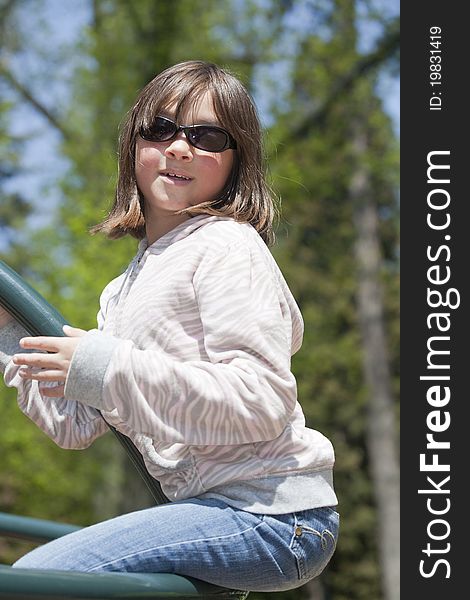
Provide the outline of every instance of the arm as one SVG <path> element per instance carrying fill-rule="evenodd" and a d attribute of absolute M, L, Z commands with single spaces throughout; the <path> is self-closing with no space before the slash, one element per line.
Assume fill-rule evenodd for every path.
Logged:
<path fill-rule="evenodd" d="M 292 334 L 292 317 L 287 312 L 287 303 L 280 297 L 276 279 L 257 248 L 251 250 L 244 245 L 236 244 L 227 248 L 225 255 L 203 261 L 196 272 L 194 284 L 203 329 L 204 359 L 181 362 L 157 349 L 140 350 L 130 340 L 119 340 L 96 331 L 90 332 L 81 340 L 73 360 L 66 387 L 66 397 L 78 399 L 103 410 L 117 409 L 121 417 L 134 430 L 164 441 L 200 445 L 251 443 L 275 438 L 282 432 L 296 404 L 296 382 L 290 370 Z M 100 368 L 92 361 L 99 356 Z"/>
<path fill-rule="evenodd" d="M 62 397 L 64 393 L 57 393 L 61 387 L 45 387 L 32 379 L 21 377 L 19 373 L 21 362 L 12 360 L 14 356 L 23 349 L 19 342 L 27 336 L 27 331 L 2 309 L 0 309 L 0 369 L 4 374 L 5 384 L 9 387 L 16 387 L 18 391 L 18 403 L 21 410 L 30 418 L 51 438 L 60 446 L 70 448 L 83 448 L 89 446 L 95 438 L 104 433 L 108 429 L 96 409 L 75 402 L 67 401 Z M 58 398 L 54 401 L 49 400 L 52 395 Z M 41 358 L 49 356 L 45 354 L 38 354 Z M 68 338 L 56 338 L 64 341 Z"/>

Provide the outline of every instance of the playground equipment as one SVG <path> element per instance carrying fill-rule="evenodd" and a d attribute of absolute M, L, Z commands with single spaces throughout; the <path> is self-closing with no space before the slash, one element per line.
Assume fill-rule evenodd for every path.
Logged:
<path fill-rule="evenodd" d="M 222 588 L 195 579 L 174 574 L 125 573 L 105 573 L 93 574 L 64 571 L 21 569 L 14 569 L 6 565 L 0 565 L 0 599 L 37 600 L 59 599 L 64 600 L 153 599 L 181 600 L 192 599 L 245 600 L 249 592 Z M 32 335 L 64 336 L 62 328 L 68 321 L 53 307 L 15 271 L 0 260 L 0 304 Z M 43 543 L 79 529 L 77 526 L 0 513 L 0 536 L 8 536 Z M 142 456 L 129 438 L 109 426 L 145 482 L 157 505 L 167 502 L 159 484 L 147 471 Z"/>

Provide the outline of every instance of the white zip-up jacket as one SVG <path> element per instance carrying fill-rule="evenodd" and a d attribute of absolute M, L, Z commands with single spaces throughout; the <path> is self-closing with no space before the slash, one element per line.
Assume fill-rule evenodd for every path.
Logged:
<path fill-rule="evenodd" d="M 18 387 L 18 406 L 53 440 L 64 448 L 85 448 L 108 429 L 97 411 L 101 411 L 106 421 L 131 438 L 141 452 L 150 474 L 161 482 L 162 489 L 171 501 L 197 496 L 218 497 L 242 509 L 273 514 L 337 504 L 332 481 L 334 454 L 330 441 L 319 432 L 306 428 L 291 368 L 291 355 L 301 347 L 303 323 L 300 311 L 272 255 L 254 228 L 228 218 L 200 215 L 187 220 L 149 246 L 144 239 L 126 272 L 109 283 L 101 295 L 98 329 L 90 331 L 80 341 L 74 355 L 66 383 L 64 399 L 51 399 L 43 396 L 37 382 L 23 381 L 11 359 L 18 341 L 25 333 L 18 324 L 9 324 L 0 334 L 0 350 L 7 385 Z"/>

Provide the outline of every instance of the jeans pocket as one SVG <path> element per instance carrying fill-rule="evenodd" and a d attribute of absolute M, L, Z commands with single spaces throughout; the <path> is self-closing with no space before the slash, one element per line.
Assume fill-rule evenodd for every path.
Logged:
<path fill-rule="evenodd" d="M 328 564 L 335 551 L 339 527 L 339 514 L 329 507 L 325 507 L 301 512 L 294 515 L 295 519 L 291 548 L 296 560 L 299 579 L 305 582 L 319 575 Z"/>

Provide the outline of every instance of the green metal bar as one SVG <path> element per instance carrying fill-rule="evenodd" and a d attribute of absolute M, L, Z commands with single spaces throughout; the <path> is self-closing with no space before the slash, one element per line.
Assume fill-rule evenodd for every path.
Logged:
<path fill-rule="evenodd" d="M 79 526 L 28 517 L 12 515 L 0 512 L 0 536 L 12 537 L 41 543 L 50 541 L 81 529 Z"/>
<path fill-rule="evenodd" d="M 50 571 L 35 569 L 18 569 L 0 565 L 0 599 L 37 600 L 81 600 L 98 599 L 102 600 L 125 599 L 129 600 L 150 599 L 185 600 L 189 599 L 242 600 L 247 597 L 247 592 L 229 590 L 192 579 L 173 574 L 100 573 L 93 574 L 64 571 Z"/>
<path fill-rule="evenodd" d="M 62 326 L 68 324 L 64 317 L 53 307 L 15 271 L 4 262 L 0 260 L 0 304 L 32 335 L 49 335 L 54 336 L 63 335 Z"/>

